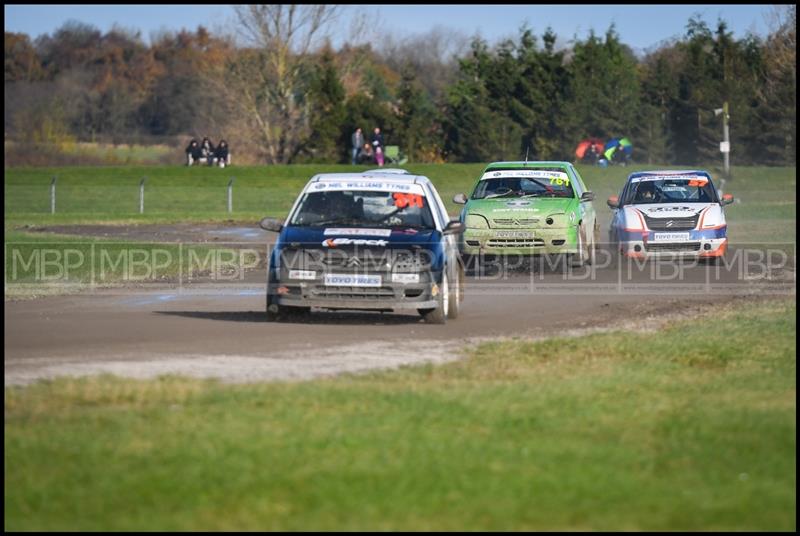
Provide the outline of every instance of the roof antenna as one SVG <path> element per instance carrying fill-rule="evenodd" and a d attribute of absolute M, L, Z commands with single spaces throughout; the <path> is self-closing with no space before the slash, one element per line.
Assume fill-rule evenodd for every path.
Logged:
<path fill-rule="evenodd" d="M 528 155 L 530 146 L 527 146 L 526 151 L 525 160 L 524 165 L 527 165 L 528 159 Z"/>

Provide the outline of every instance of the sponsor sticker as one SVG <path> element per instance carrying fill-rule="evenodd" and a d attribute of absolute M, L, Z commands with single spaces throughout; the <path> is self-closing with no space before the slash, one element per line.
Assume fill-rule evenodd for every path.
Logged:
<path fill-rule="evenodd" d="M 517 200 L 515 201 L 510 201 L 505 204 L 508 207 L 523 207 L 532 205 L 530 201 L 521 200 Z"/>
<path fill-rule="evenodd" d="M 391 229 L 380 229 L 358 228 L 326 228 L 324 231 L 324 236 L 339 235 L 362 236 L 368 236 L 387 237 L 391 235 Z"/>
<path fill-rule="evenodd" d="M 524 177 L 539 178 L 566 181 L 569 181 L 568 175 L 564 172 L 530 169 L 518 169 L 514 170 L 491 171 L 484 174 L 481 178 L 481 180 L 496 178 L 519 178 Z"/>
<path fill-rule="evenodd" d="M 530 239 L 534 238 L 534 233 L 527 231 L 495 231 L 495 237 L 500 238 L 525 238 Z"/>
<path fill-rule="evenodd" d="M 655 242 L 684 242 L 689 241 L 690 237 L 690 232 L 655 232 L 652 241 Z"/>
<path fill-rule="evenodd" d="M 289 279 L 307 280 L 311 280 L 315 279 L 316 275 L 316 271 L 302 270 L 289 270 Z"/>
<path fill-rule="evenodd" d="M 691 207 L 685 206 L 665 205 L 660 206 L 652 207 L 646 207 L 645 210 L 649 213 L 669 212 L 673 211 L 686 212 L 694 212 Z"/>
<path fill-rule="evenodd" d="M 326 247 L 333 248 L 344 245 L 369 246 L 375 246 L 382 247 L 387 245 L 388 241 L 384 240 L 362 239 L 338 238 L 334 238 L 332 239 L 327 239 L 322 242 L 322 245 Z"/>
<path fill-rule="evenodd" d="M 419 274 L 401 273 L 392 273 L 392 282 L 395 283 L 408 284 L 419 283 Z"/>
<path fill-rule="evenodd" d="M 309 189 L 312 191 L 375 191 L 394 192 L 411 193 L 425 195 L 421 185 L 417 184 L 408 184 L 400 182 L 367 180 L 350 180 L 332 181 L 324 180 L 314 183 Z"/>
<path fill-rule="evenodd" d="M 341 274 L 326 274 L 324 278 L 324 284 L 327 286 L 339 286 L 362 287 L 380 287 L 382 283 L 382 277 L 378 275 Z"/>
<path fill-rule="evenodd" d="M 703 176 L 693 175 L 666 175 L 656 175 L 637 177 L 632 178 L 630 182 L 632 183 L 653 181 L 674 180 L 685 180 L 690 182 L 690 187 L 692 182 L 702 183 L 701 186 L 708 182 L 708 178 Z"/>
<path fill-rule="evenodd" d="M 399 208 L 404 208 L 408 206 L 416 206 L 422 208 L 424 205 L 423 201 L 424 197 L 418 194 L 409 194 L 398 192 L 394 192 L 393 197 L 395 202 L 395 206 Z"/>

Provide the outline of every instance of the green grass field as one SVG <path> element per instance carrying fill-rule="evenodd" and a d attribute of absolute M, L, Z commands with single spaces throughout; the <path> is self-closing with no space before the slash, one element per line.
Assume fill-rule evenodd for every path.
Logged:
<path fill-rule="evenodd" d="M 458 363 L 297 383 L 277 383 L 234 386 L 176 378 L 140 382 L 115 378 L 65 379 L 5 390 L 5 530 L 757 530 L 796 530 L 796 311 L 793 299 L 732 305 L 712 315 L 672 324 L 658 333 L 617 332 L 539 342 L 510 341 L 481 344 Z"/>
<path fill-rule="evenodd" d="M 264 216 L 285 217 L 298 193 L 310 177 L 319 172 L 338 172 L 369 169 L 342 165 L 296 165 L 288 166 L 231 167 L 224 169 L 202 167 L 188 168 L 180 166 L 133 167 L 6 168 L 4 184 L 6 228 L 27 224 L 34 225 L 82 223 L 163 223 L 195 221 L 224 221 L 232 219 L 254 224 Z M 729 233 L 733 241 L 795 241 L 796 197 L 796 168 L 733 167 L 734 180 L 726 185 L 725 191 L 736 196 L 740 202 L 726 208 L 730 224 Z M 461 208 L 451 202 L 453 194 L 470 191 L 484 164 L 413 164 L 404 167 L 413 172 L 428 176 L 433 180 L 454 216 Z M 582 166 L 580 170 L 587 184 L 597 194 L 595 206 L 602 215 L 608 216 L 605 198 L 618 193 L 628 174 L 634 170 L 655 169 L 659 166 L 638 166 L 602 168 Z M 57 175 L 56 215 L 50 215 L 50 179 Z M 139 215 L 139 180 L 147 176 L 145 191 L 145 214 Z M 233 214 L 227 213 L 227 183 L 234 177 Z"/>

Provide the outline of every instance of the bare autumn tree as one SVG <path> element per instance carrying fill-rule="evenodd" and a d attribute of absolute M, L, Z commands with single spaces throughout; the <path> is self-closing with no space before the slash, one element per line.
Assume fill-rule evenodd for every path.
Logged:
<path fill-rule="evenodd" d="M 235 5 L 239 32 L 246 45 L 216 78 L 218 91 L 225 95 L 229 107 L 228 111 L 238 130 L 255 142 L 262 157 L 270 164 L 289 163 L 298 152 L 309 133 L 309 108 L 307 100 L 311 82 L 308 72 L 309 53 L 340 13 L 339 7 L 328 5 Z"/>

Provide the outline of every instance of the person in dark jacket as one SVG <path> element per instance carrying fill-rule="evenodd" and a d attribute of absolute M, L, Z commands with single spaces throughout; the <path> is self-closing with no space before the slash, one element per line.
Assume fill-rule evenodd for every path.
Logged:
<path fill-rule="evenodd" d="M 612 161 L 619 165 L 626 166 L 627 162 L 627 154 L 624 149 L 624 147 L 620 144 L 618 144 L 615 151 L 612 156 Z"/>
<path fill-rule="evenodd" d="M 215 151 L 215 147 L 211 141 L 208 137 L 204 137 L 201 144 L 201 155 L 199 161 L 208 165 L 212 165 Z"/>
<path fill-rule="evenodd" d="M 187 166 L 191 166 L 194 163 L 198 161 L 201 155 L 201 149 L 199 144 L 196 139 L 192 139 L 189 144 L 186 148 L 185 152 L 187 157 Z"/>
<path fill-rule="evenodd" d="M 358 163 L 370 165 L 375 163 L 374 152 L 371 145 L 368 143 L 364 143 L 363 147 L 358 155 Z"/>
<path fill-rule="evenodd" d="M 230 165 L 230 157 L 229 148 L 227 143 L 224 139 L 219 142 L 216 148 L 214 155 L 214 163 L 218 165 L 223 168 L 228 165 Z"/>
<path fill-rule="evenodd" d="M 379 127 L 375 127 L 373 133 L 371 142 L 373 147 L 376 163 L 380 166 L 384 166 L 384 140 Z"/>

